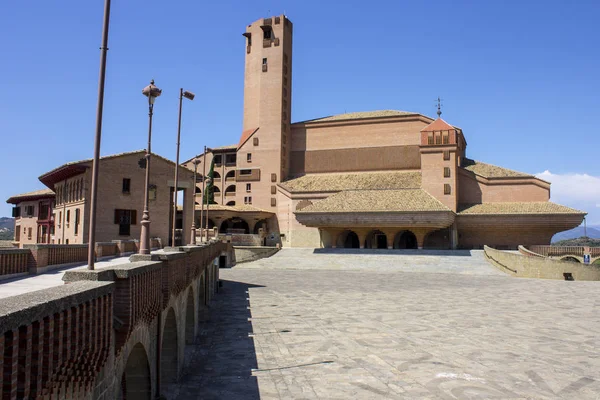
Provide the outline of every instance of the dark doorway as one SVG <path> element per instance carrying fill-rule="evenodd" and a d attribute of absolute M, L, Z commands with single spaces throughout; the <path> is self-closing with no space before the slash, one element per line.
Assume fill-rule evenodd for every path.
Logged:
<path fill-rule="evenodd" d="M 240 218 L 230 218 L 230 219 L 223 221 L 218 232 L 222 233 L 243 234 L 249 234 L 249 226 L 247 222 Z"/>
<path fill-rule="evenodd" d="M 344 241 L 344 248 L 359 248 L 360 246 L 359 239 L 356 233 L 352 231 L 349 231 L 346 236 L 346 237 Z"/>
<path fill-rule="evenodd" d="M 416 237 L 411 231 L 404 231 L 397 234 L 396 239 L 394 244 L 394 248 L 399 249 L 417 249 L 418 245 Z"/>
<path fill-rule="evenodd" d="M 377 243 L 377 248 L 380 249 L 387 249 L 387 239 L 386 235 L 378 234 L 380 235 L 376 235 Z"/>
<path fill-rule="evenodd" d="M 227 256 L 220 256 L 219 259 L 219 268 L 226 268 L 227 264 Z"/>

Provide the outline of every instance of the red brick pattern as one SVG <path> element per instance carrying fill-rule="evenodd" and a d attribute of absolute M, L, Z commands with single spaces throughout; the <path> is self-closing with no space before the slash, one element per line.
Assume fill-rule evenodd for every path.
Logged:
<path fill-rule="evenodd" d="M 26 250 L 16 250 L 10 249 L 8 250 L 0 250 L 0 275 L 7 275 L 20 273 L 24 273 L 28 272 L 28 262 L 29 252 Z"/>

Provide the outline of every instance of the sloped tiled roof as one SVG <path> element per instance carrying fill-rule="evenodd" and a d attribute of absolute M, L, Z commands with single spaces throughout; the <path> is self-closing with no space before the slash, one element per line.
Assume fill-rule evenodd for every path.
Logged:
<path fill-rule="evenodd" d="M 237 147 L 238 149 L 243 146 L 246 141 L 257 131 L 258 131 L 259 127 L 254 128 L 248 129 L 243 131 L 239 143 Z"/>
<path fill-rule="evenodd" d="M 356 112 L 340 114 L 336 115 L 319 118 L 300 122 L 322 122 L 333 121 L 348 120 L 368 118 L 388 117 L 401 116 L 414 115 L 418 115 L 418 113 L 404 111 L 392 110 L 379 110 L 375 111 Z"/>
<path fill-rule="evenodd" d="M 239 205 L 231 206 L 216 204 L 211 204 L 209 207 L 209 211 L 222 211 L 245 212 L 261 212 L 273 214 L 273 212 L 249 205 Z M 196 205 L 196 209 L 199 210 L 201 209 L 201 205 Z M 204 208 L 206 211 L 206 204 Z"/>
<path fill-rule="evenodd" d="M 486 178 L 493 178 L 516 177 L 533 177 L 532 175 L 508 169 L 485 163 L 466 158 L 463 158 L 461 167 L 466 170 Z"/>
<path fill-rule="evenodd" d="M 27 200 L 28 199 L 32 199 L 30 200 L 46 197 L 53 197 L 55 194 L 53 190 L 49 189 L 42 189 L 40 190 L 34 191 L 16 195 L 12 196 L 8 199 L 7 198 L 7 203 L 14 204 L 18 203 L 18 202 Z"/>
<path fill-rule="evenodd" d="M 502 202 L 500 203 L 488 203 L 469 205 L 459 205 L 458 215 L 510 215 L 533 214 L 585 214 L 587 213 L 551 202 Z"/>
<path fill-rule="evenodd" d="M 439 117 L 433 122 L 421 130 L 421 131 L 428 132 L 434 131 L 451 130 L 456 128 L 452 126 L 446 122 L 446 121 Z"/>
<path fill-rule="evenodd" d="M 344 190 L 371 189 L 396 189 L 421 188 L 421 175 L 419 171 L 389 171 L 387 172 L 355 173 L 317 174 L 308 175 L 282 182 L 280 185 L 287 190 L 291 192 L 332 192 Z"/>
<path fill-rule="evenodd" d="M 436 211 L 452 211 L 423 189 L 401 189 L 399 190 L 353 190 L 343 191 L 332 195 L 325 199 L 316 202 L 296 212 L 297 213 L 340 213 L 359 212 L 363 213 L 376 212 L 413 212 Z"/>

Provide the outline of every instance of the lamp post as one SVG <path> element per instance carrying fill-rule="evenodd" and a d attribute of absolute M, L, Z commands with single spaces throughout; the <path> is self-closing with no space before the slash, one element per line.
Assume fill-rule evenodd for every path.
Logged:
<path fill-rule="evenodd" d="M 149 113 L 149 119 L 148 142 L 146 150 L 145 161 L 146 166 L 145 177 L 144 208 L 141 224 L 141 230 L 139 254 L 150 254 L 150 234 L 149 230 L 150 226 L 149 211 L 148 205 L 149 199 L 149 187 L 150 169 L 151 147 L 152 120 L 154 103 L 157 97 L 161 95 L 162 90 L 154 85 L 154 80 L 151 80 L 151 83 L 142 90 L 143 94 L 148 97 Z"/>
<path fill-rule="evenodd" d="M 175 240 L 177 207 L 178 187 L 179 156 L 180 144 L 180 138 L 181 124 L 183 97 L 184 97 L 190 100 L 193 100 L 195 96 L 192 92 L 184 91 L 183 88 L 180 88 L 179 103 L 179 112 L 178 123 L 177 140 L 176 161 L 174 181 L 174 199 L 173 204 L 172 227 L 172 234 L 171 245 L 174 246 L 176 245 Z"/>
<path fill-rule="evenodd" d="M 95 232 L 96 220 L 97 198 L 97 193 L 99 165 L 99 159 L 101 139 L 102 119 L 103 111 L 104 89 L 106 70 L 106 59 L 108 47 L 108 38 L 111 0 L 105 0 L 104 16 L 103 23 L 100 65 L 98 92 L 98 98 L 96 118 L 96 127 L 94 147 L 94 153 L 92 165 L 92 177 L 90 198 L 90 222 L 88 238 L 88 269 L 94 270 L 95 256 Z"/>
<path fill-rule="evenodd" d="M 192 212 L 192 217 L 191 236 L 190 245 L 196 245 L 196 236 L 195 213 L 196 195 L 197 173 L 197 166 L 199 162 L 198 158 L 194 158 L 193 162 L 194 166 L 194 180 L 193 178 L 194 183 L 193 187 L 194 193 L 193 191 Z"/>
<path fill-rule="evenodd" d="M 204 147 L 203 160 L 202 189 L 202 195 L 203 197 L 201 203 L 200 225 L 201 235 L 201 241 L 203 241 L 204 236 L 203 232 L 204 226 L 203 209 L 204 211 L 204 201 L 206 182 L 206 151 L 207 149 L 205 145 Z"/>

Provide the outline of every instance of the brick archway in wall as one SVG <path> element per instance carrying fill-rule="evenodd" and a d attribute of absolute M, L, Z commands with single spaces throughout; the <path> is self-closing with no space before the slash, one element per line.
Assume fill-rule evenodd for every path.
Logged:
<path fill-rule="evenodd" d="M 451 249 L 450 236 L 450 232 L 448 228 L 444 228 L 429 233 L 425 236 L 423 244 L 423 248 L 427 249 L 446 250 Z"/>
<path fill-rule="evenodd" d="M 408 230 L 404 230 L 397 233 L 394 240 L 394 249 L 418 249 L 418 244 L 416 235 L 412 231 Z"/>
<path fill-rule="evenodd" d="M 178 345 L 177 322 L 173 308 L 169 308 L 163 329 L 162 342 L 162 348 L 160 361 L 161 383 L 172 383 L 177 380 L 178 370 Z"/>
<path fill-rule="evenodd" d="M 192 287 L 188 290 L 188 294 L 186 304 L 185 334 L 185 344 L 193 344 L 194 340 L 195 314 L 194 299 Z"/>
<path fill-rule="evenodd" d="M 204 321 L 205 319 L 205 314 L 204 316 L 205 310 L 206 301 L 205 294 L 205 277 L 201 276 L 199 284 L 198 293 L 198 320 L 200 321 Z"/>
<path fill-rule="evenodd" d="M 344 230 L 338 237 L 337 244 L 336 244 L 338 248 L 360 248 L 360 241 L 358 235 L 354 231 L 348 230 Z"/>
<path fill-rule="evenodd" d="M 133 348 L 128 358 L 122 378 L 121 384 L 123 399 L 132 400 L 151 400 L 151 382 L 150 367 L 146 350 L 141 343 L 137 343 Z"/>
<path fill-rule="evenodd" d="M 387 237 L 385 233 L 379 230 L 373 230 L 366 236 L 364 248 L 367 249 L 387 249 Z"/>

